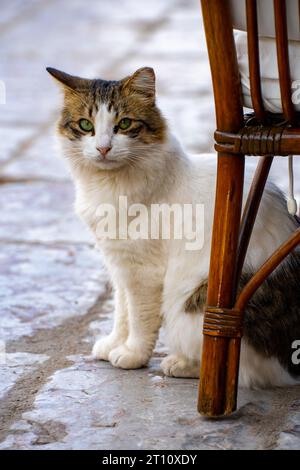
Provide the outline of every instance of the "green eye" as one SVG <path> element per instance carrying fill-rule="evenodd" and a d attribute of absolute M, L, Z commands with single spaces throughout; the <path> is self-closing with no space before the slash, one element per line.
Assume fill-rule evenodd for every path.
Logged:
<path fill-rule="evenodd" d="M 125 130 L 129 128 L 132 122 L 132 120 L 128 118 L 123 118 L 119 123 L 119 127 L 120 129 Z"/>
<path fill-rule="evenodd" d="M 79 121 L 79 125 L 82 130 L 86 132 L 89 132 L 93 130 L 94 128 L 93 124 L 88 120 L 86 119 L 82 119 Z"/>

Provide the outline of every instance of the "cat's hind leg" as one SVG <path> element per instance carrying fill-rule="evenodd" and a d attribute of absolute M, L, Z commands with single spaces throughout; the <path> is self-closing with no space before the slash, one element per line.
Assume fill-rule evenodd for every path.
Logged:
<path fill-rule="evenodd" d="M 183 355 L 177 354 L 171 354 L 164 358 L 161 363 L 161 367 L 165 375 L 172 377 L 189 378 L 199 378 L 200 365 L 200 361 L 194 361 L 188 358 Z"/>
<path fill-rule="evenodd" d="M 97 340 L 93 347 L 92 354 L 95 359 L 108 361 L 110 352 L 125 342 L 128 336 L 128 309 L 126 293 L 125 289 L 121 288 L 117 288 L 115 295 L 115 303 L 114 324 L 112 332 L 108 335 Z"/>
<path fill-rule="evenodd" d="M 187 313 L 183 308 L 177 308 L 177 305 L 169 305 L 165 312 L 165 327 L 166 339 L 170 354 L 162 360 L 161 367 L 165 375 L 173 377 L 192 378 L 197 378 L 199 377 L 202 342 L 203 314 L 198 312 L 192 313 Z"/>

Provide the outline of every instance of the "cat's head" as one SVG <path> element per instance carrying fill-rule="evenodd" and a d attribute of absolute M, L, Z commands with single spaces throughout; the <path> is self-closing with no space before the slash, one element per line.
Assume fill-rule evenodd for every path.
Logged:
<path fill-rule="evenodd" d="M 47 68 L 48 72 L 57 80 L 64 90 L 64 104 L 58 126 L 58 134 L 62 137 L 64 153 L 74 164 L 94 167 L 103 170 L 119 168 L 125 165 L 133 165 L 145 156 L 149 148 L 164 142 L 166 130 L 165 121 L 155 103 L 155 75 L 152 68 L 146 67 L 138 70 L 132 75 L 118 81 L 109 81 L 98 79 L 86 79 L 73 76 L 52 68 Z"/>

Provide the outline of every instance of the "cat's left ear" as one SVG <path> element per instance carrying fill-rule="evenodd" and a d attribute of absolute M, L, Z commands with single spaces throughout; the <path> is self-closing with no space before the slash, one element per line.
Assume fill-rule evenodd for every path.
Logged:
<path fill-rule="evenodd" d="M 139 69 L 132 75 L 126 79 L 125 78 L 123 88 L 140 94 L 144 97 L 151 101 L 155 101 L 155 75 L 154 70 L 150 67 L 144 67 Z"/>
<path fill-rule="evenodd" d="M 69 89 L 76 91 L 79 91 L 84 90 L 88 88 L 90 83 L 90 80 L 70 75 L 66 73 L 56 69 L 55 68 L 47 67 L 46 69 L 50 75 L 51 75 L 61 84 Z"/>

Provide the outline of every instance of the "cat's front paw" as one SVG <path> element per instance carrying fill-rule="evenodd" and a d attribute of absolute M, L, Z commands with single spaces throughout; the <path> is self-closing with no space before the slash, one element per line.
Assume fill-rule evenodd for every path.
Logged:
<path fill-rule="evenodd" d="M 165 375 L 173 377 L 190 378 L 199 378 L 199 372 L 200 366 L 198 362 L 192 361 L 184 356 L 180 355 L 173 354 L 166 357 L 161 363 L 161 367 Z"/>
<path fill-rule="evenodd" d="M 149 358 L 144 354 L 140 352 L 132 350 L 125 344 L 124 344 L 112 350 L 109 355 L 109 360 L 114 367 L 125 369 L 137 369 L 146 366 Z"/>
<path fill-rule="evenodd" d="M 95 359 L 108 361 L 110 352 L 121 344 L 123 342 L 118 338 L 117 338 L 113 335 L 108 335 L 96 341 L 94 345 L 92 350 L 92 354 Z"/>

